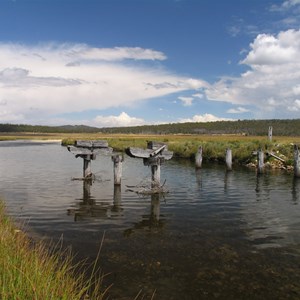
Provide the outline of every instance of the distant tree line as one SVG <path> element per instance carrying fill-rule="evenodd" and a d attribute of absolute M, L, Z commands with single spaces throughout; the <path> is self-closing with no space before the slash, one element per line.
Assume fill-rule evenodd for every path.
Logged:
<path fill-rule="evenodd" d="M 21 132 L 42 133 L 108 133 L 115 134 L 119 133 L 128 134 L 193 134 L 199 135 L 204 134 L 239 134 L 257 136 L 267 135 L 269 126 L 273 126 L 273 134 L 280 136 L 300 136 L 300 119 L 285 119 L 287 120 L 274 119 L 270 120 L 247 120 L 229 121 L 207 122 L 172 123 L 168 124 L 124 127 L 99 128 L 82 125 L 50 126 L 15 124 L 0 124 L 0 132 L 15 133 Z"/>

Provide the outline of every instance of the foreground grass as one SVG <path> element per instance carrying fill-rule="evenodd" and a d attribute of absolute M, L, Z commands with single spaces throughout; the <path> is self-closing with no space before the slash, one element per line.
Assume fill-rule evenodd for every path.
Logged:
<path fill-rule="evenodd" d="M 77 266 L 72 266 L 71 256 L 67 253 L 61 253 L 61 251 L 49 251 L 42 243 L 32 244 L 23 232 L 17 229 L 9 218 L 5 214 L 3 202 L 0 202 L 0 298 L 3 300 L 13 300 L 11 299 L 25 300 L 32 299 L 37 300 L 44 299 L 42 300 L 55 299 L 67 300 L 94 299 L 104 299 L 99 290 L 99 282 L 86 282 L 85 277 L 83 273 L 79 274 L 75 270 Z M 90 290 L 93 285 L 93 291 Z"/>

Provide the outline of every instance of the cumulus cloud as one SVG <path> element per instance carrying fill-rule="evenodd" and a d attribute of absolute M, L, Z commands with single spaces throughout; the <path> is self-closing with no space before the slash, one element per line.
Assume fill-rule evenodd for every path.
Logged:
<path fill-rule="evenodd" d="M 6 102 L 6 122 L 18 122 L 18 115 L 23 123 L 27 120 L 55 118 L 60 114 L 86 111 L 95 109 L 100 110 L 115 107 L 121 107 L 131 106 L 141 101 L 183 91 L 198 89 L 209 85 L 204 81 L 177 75 L 160 68 L 154 66 L 136 64 L 136 60 L 161 61 L 168 59 L 164 53 L 150 49 L 125 47 L 107 48 L 97 48 L 82 44 L 59 44 L 55 43 L 32 46 L 2 43 L 0 47 L 0 95 Z"/>
<path fill-rule="evenodd" d="M 280 112 L 281 116 L 296 117 L 300 116 L 290 113 L 297 110 L 290 108 L 298 107 L 294 105 L 299 98 L 300 66 L 300 30 L 295 30 L 292 29 L 280 32 L 278 35 L 264 34 L 258 35 L 250 46 L 250 50 L 246 57 L 240 63 L 248 66 L 249 70 L 245 72 L 239 77 L 228 78 L 224 77 L 209 88 L 206 89 L 206 95 L 209 100 L 221 100 L 239 105 L 254 105 L 257 107 L 256 116 L 272 116 L 276 110 Z"/>
<path fill-rule="evenodd" d="M 131 117 L 127 114 L 127 113 L 123 112 L 118 116 L 112 116 L 114 115 L 108 116 L 97 116 L 93 121 L 94 125 L 100 127 L 122 127 L 133 126 L 144 125 L 145 121 L 144 120 L 139 118 Z"/>
<path fill-rule="evenodd" d="M 193 102 L 193 99 L 195 98 L 191 97 L 185 97 L 181 96 L 177 98 L 182 101 L 184 107 L 185 106 L 191 106 Z"/>
<path fill-rule="evenodd" d="M 234 119 L 225 118 L 221 118 L 211 114 L 206 113 L 202 115 L 194 115 L 192 118 L 182 119 L 179 120 L 180 123 L 191 122 L 207 122 L 224 121 L 230 121 Z"/>

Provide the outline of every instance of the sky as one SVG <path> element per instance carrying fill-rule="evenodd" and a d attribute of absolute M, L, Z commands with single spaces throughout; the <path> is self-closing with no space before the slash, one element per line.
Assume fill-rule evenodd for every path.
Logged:
<path fill-rule="evenodd" d="M 43 125 L 86 125 L 100 127 L 131 126 L 150 124 L 255 119 L 294 119 L 300 117 L 300 0 L 58 0 L 0 0 L 0 123 Z"/>

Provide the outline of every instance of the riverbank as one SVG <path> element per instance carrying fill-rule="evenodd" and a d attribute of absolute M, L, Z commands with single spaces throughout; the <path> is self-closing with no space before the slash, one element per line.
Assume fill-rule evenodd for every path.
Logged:
<path fill-rule="evenodd" d="M 275 168 L 289 168 L 293 166 L 293 150 L 294 144 L 300 145 L 300 137 L 273 136 L 273 140 L 270 142 L 266 136 L 225 135 L 196 135 L 180 134 L 156 135 L 134 134 L 114 134 L 92 133 L 49 133 L 45 134 L 41 133 L 1 133 L 0 137 L 0 141 L 9 140 L 30 140 L 55 141 L 60 141 L 63 146 L 74 144 L 75 140 L 107 140 L 110 146 L 116 151 L 124 152 L 127 147 L 137 147 L 146 148 L 147 141 L 151 140 L 166 143 L 169 150 L 174 152 L 174 158 L 194 159 L 200 145 L 203 147 L 203 161 L 213 161 L 224 162 L 226 148 L 232 149 L 232 158 L 234 164 L 253 166 L 256 162 L 256 156 L 252 153 L 260 149 L 274 153 L 285 161 L 279 162 L 271 156 L 267 157 L 268 166 Z"/>
<path fill-rule="evenodd" d="M 203 162 L 213 161 L 220 162 L 225 162 L 225 153 L 227 148 L 232 149 L 232 159 L 234 164 L 251 166 L 256 165 L 257 156 L 252 154 L 260 149 L 266 152 L 274 153 L 284 161 L 280 161 L 271 156 L 266 156 L 266 167 L 275 168 L 286 169 L 290 170 L 293 165 L 294 151 L 294 144 L 300 145 L 300 137 L 277 137 L 270 142 L 266 137 L 235 135 L 118 135 L 112 136 L 106 135 L 102 135 L 97 138 L 107 140 L 110 147 L 117 151 L 124 152 L 127 147 L 138 147 L 145 148 L 149 140 L 166 143 L 168 145 L 168 149 L 174 153 L 173 157 L 194 160 L 199 147 L 203 147 Z M 62 145 L 66 146 L 74 144 L 75 140 L 72 136 L 71 138 L 62 139 Z M 93 139 L 86 136 L 85 139 Z"/>
<path fill-rule="evenodd" d="M 78 272 L 79 265 L 73 266 L 71 254 L 54 247 L 50 249 L 41 242 L 31 241 L 24 232 L 15 226 L 12 221 L 5 213 L 4 205 L 0 200 L 0 273 L 1 299 L 4 300 L 16 299 L 20 300 L 35 299 L 98 299 L 104 299 L 100 291 L 101 285 L 100 281 L 96 282 L 87 281 L 83 272 Z"/>

